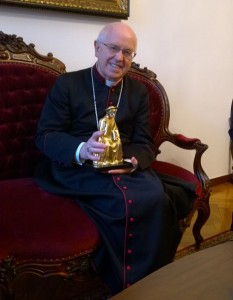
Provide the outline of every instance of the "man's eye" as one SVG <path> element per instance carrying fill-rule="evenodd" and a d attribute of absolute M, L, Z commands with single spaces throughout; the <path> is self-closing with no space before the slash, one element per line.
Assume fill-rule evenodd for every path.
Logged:
<path fill-rule="evenodd" d="M 110 46 L 110 48 L 111 50 L 116 52 L 120 50 L 119 49 L 117 46 Z"/>
<path fill-rule="evenodd" d="M 131 51 L 127 50 L 123 50 L 123 53 L 128 56 L 131 56 Z"/>

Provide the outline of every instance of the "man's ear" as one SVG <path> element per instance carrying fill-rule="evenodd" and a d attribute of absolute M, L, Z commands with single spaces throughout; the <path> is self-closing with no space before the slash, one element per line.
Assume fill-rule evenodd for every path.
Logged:
<path fill-rule="evenodd" d="M 99 48 L 99 44 L 95 39 L 94 44 L 95 52 L 95 56 L 98 57 Z"/>

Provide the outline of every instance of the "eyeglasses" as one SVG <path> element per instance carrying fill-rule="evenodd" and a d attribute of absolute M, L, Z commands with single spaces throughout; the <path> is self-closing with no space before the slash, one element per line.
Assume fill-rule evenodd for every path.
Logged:
<path fill-rule="evenodd" d="M 120 51 L 122 51 L 122 55 L 123 53 L 124 58 L 128 59 L 132 59 L 136 56 L 136 52 L 132 51 L 128 49 L 122 49 L 116 45 L 110 44 L 106 44 L 102 42 L 99 41 L 99 43 L 100 43 L 107 47 L 110 52 L 110 53 L 115 55 L 116 54 Z"/>

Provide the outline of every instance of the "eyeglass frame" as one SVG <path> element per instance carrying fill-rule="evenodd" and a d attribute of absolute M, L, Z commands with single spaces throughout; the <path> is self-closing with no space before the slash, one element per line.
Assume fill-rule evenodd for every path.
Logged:
<path fill-rule="evenodd" d="M 123 54 L 124 58 L 129 59 L 133 59 L 136 55 L 137 53 L 134 51 L 129 50 L 131 49 L 123 49 L 116 45 L 112 44 L 107 44 L 101 41 L 96 41 L 101 44 L 102 44 L 107 47 L 109 51 L 111 51 L 116 54 L 117 53 L 120 51 L 122 51 L 122 56 Z"/>

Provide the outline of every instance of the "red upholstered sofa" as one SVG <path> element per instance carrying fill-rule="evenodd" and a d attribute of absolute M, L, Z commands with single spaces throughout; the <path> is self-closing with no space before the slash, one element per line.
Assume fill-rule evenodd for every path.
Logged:
<path fill-rule="evenodd" d="M 0 32 L 0 299 L 23 299 L 23 295 L 27 295 L 28 299 L 103 299 L 108 292 L 93 270 L 91 263 L 91 258 L 101 242 L 100 236 L 95 226 L 89 218 L 72 200 L 47 193 L 35 184 L 33 178 L 33 170 L 41 154 L 35 147 L 34 138 L 36 128 L 41 109 L 47 93 L 59 74 L 65 73 L 65 65 L 51 54 L 44 56 L 36 52 L 34 45 L 25 43 L 22 38 Z M 181 148 L 196 151 L 193 165 L 195 169 L 192 173 L 180 167 L 163 162 L 155 161 L 152 166 L 161 173 L 168 173 L 197 183 L 199 196 L 196 200 L 193 209 L 185 219 L 180 221 L 183 231 L 189 225 L 194 212 L 198 210 L 198 217 L 193 229 L 197 247 L 202 243 L 201 228 L 208 218 L 210 212 L 209 205 L 209 181 L 201 165 L 201 157 L 207 146 L 198 139 L 190 139 L 178 134 L 171 134 L 168 128 L 169 122 L 169 103 L 166 93 L 153 72 L 146 69 L 141 69 L 134 63 L 129 74 L 146 85 L 150 95 L 150 114 L 155 144 L 159 147 L 164 141 L 168 141 Z M 51 285 L 41 291 L 31 291 L 34 296 L 28 296 L 27 291 L 32 285 L 32 278 L 44 278 L 48 280 L 52 278 L 65 278 L 59 286 L 69 286 L 64 294 L 58 291 L 58 286 L 51 293 Z M 73 279 L 75 283 L 71 289 L 69 279 Z M 25 275 L 28 283 L 19 283 L 21 279 L 25 281 Z"/>

